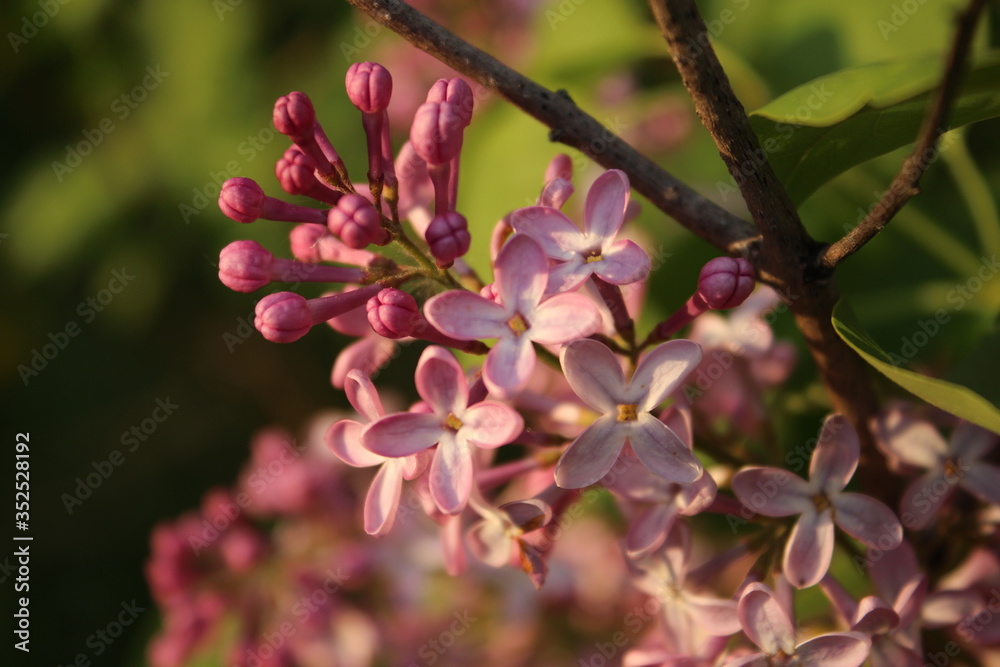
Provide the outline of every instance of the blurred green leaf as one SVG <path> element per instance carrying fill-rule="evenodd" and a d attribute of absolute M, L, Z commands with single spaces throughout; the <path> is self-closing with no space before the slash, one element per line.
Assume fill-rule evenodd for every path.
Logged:
<path fill-rule="evenodd" d="M 834 309 L 832 321 L 837 334 L 866 361 L 881 373 L 900 386 L 928 403 L 968 421 L 1000 434 L 1000 409 L 969 388 L 947 381 L 933 378 L 901 368 L 895 364 L 891 355 L 887 353 L 863 330 L 845 301 L 841 300 Z"/>
<path fill-rule="evenodd" d="M 886 63 L 844 70 L 799 86 L 752 113 L 751 122 L 774 170 L 785 184 L 793 201 L 799 205 L 820 186 L 849 168 L 913 142 L 917 135 L 940 76 L 941 60 L 940 56 L 928 56 L 904 62 Z M 981 58 L 966 76 L 951 113 L 950 126 L 954 128 L 1000 115 L 1000 54 L 993 53 Z"/>

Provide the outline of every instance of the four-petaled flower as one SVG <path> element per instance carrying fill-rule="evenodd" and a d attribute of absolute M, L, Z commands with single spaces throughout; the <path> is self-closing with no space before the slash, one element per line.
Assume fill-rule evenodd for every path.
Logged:
<path fill-rule="evenodd" d="M 778 517 L 800 515 L 787 542 L 784 554 L 783 569 L 790 582 L 798 588 L 809 587 L 819 582 L 828 570 L 834 547 L 834 524 L 865 544 L 886 551 L 896 548 L 902 542 L 902 527 L 893 512 L 880 501 L 858 493 L 846 493 L 842 491 L 855 472 L 859 461 L 860 447 L 856 432 L 843 415 L 832 415 L 825 421 L 810 463 L 810 478 L 808 482 L 793 473 L 777 468 L 752 466 L 744 468 L 733 477 L 732 487 L 739 500 L 749 509 L 766 516 Z"/>
<path fill-rule="evenodd" d="M 629 179 L 621 170 L 608 170 L 596 180 L 588 192 L 586 200 L 583 231 L 556 208 L 533 206 L 514 211 L 511 215 L 511 225 L 517 233 L 529 235 L 541 244 L 547 256 L 559 263 L 549 270 L 547 293 L 577 290 L 592 274 L 613 285 L 624 285 L 643 280 L 650 274 L 651 262 L 646 252 L 633 241 L 616 239 L 624 221 L 630 194 Z"/>
<path fill-rule="evenodd" d="M 521 415 L 505 404 L 487 401 L 468 406 L 469 390 L 462 369 L 453 355 L 443 347 L 429 346 L 422 354 L 415 373 L 416 390 L 432 412 L 428 414 L 411 412 L 393 414 L 382 417 L 365 427 L 361 434 L 362 444 L 374 453 L 393 458 L 409 456 L 437 445 L 430 468 L 430 490 L 436 506 L 445 514 L 457 514 L 465 508 L 474 483 L 473 447 L 494 448 L 509 443 L 522 432 L 524 425 Z"/>
<path fill-rule="evenodd" d="M 515 235 L 500 252 L 496 261 L 496 279 L 494 290 L 499 296 L 498 303 L 472 292 L 450 291 L 432 297 L 425 305 L 425 317 L 437 329 L 454 338 L 461 340 L 498 339 L 483 364 L 483 379 L 491 393 L 506 398 L 522 389 L 528 381 L 537 360 L 533 343 L 560 344 L 592 334 L 600 327 L 600 316 L 594 303 L 581 294 L 559 294 L 543 301 L 547 272 L 547 260 L 540 246 L 528 236 Z"/>
<path fill-rule="evenodd" d="M 582 432 L 562 455 L 555 472 L 556 483 L 563 488 L 581 488 L 597 482 L 612 468 L 626 443 L 630 444 L 638 460 L 653 473 L 670 482 L 691 483 L 699 478 L 703 470 L 701 464 L 681 438 L 650 412 L 675 390 L 701 359 L 701 349 L 697 344 L 684 340 L 669 341 L 656 347 L 641 359 L 630 381 L 626 381 L 619 359 L 608 347 L 594 340 L 580 339 L 562 348 L 560 359 L 568 384 L 584 402 L 603 415 Z"/>

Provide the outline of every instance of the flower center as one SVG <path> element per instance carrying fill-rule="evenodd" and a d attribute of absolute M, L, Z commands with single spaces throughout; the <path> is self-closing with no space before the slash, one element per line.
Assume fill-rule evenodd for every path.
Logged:
<path fill-rule="evenodd" d="M 507 321 L 507 325 L 516 336 L 519 336 L 528 330 L 528 325 L 522 316 L 518 313 L 516 314 Z"/>
<path fill-rule="evenodd" d="M 600 248 L 596 248 L 587 252 L 584 259 L 585 263 L 591 263 L 600 261 L 603 259 Z"/>
<path fill-rule="evenodd" d="M 818 493 L 812 497 L 812 501 L 817 512 L 821 513 L 826 510 L 831 508 L 832 505 L 826 495 L 822 493 Z"/>
<path fill-rule="evenodd" d="M 463 426 L 463 422 L 458 419 L 455 415 L 450 413 L 443 423 L 443 427 L 448 429 L 454 432 L 457 432 Z"/>
<path fill-rule="evenodd" d="M 620 404 L 617 407 L 618 409 L 617 422 L 631 422 L 637 420 L 637 404 Z"/>
<path fill-rule="evenodd" d="M 962 467 L 957 459 L 951 458 L 945 461 L 944 468 L 945 474 L 947 479 L 952 480 L 959 478 L 963 475 Z"/>

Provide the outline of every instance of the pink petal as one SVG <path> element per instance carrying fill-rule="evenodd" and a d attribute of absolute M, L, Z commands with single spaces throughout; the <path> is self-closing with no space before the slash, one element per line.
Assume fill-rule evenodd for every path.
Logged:
<path fill-rule="evenodd" d="M 350 465 L 358 467 L 368 467 L 381 464 L 387 460 L 382 456 L 374 453 L 364 447 L 361 442 L 362 424 L 352 420 L 341 420 L 331 425 L 325 436 L 325 440 L 328 446 L 341 460 Z"/>
<path fill-rule="evenodd" d="M 467 404 L 468 390 L 463 370 L 451 352 L 440 346 L 430 346 L 424 350 L 419 360 L 415 374 L 415 384 L 418 393 L 438 415 L 442 416 L 462 414 Z"/>
<path fill-rule="evenodd" d="M 723 600 L 705 596 L 685 595 L 685 600 L 694 623 L 711 636 L 727 636 L 738 632 L 741 628 L 740 619 L 737 612 L 737 603 L 732 600 Z"/>
<path fill-rule="evenodd" d="M 630 194 L 630 186 L 628 178 L 622 170 L 608 170 L 596 179 L 587 194 L 584 215 L 585 221 L 584 228 L 588 236 L 604 239 L 611 239 L 619 232 L 624 220 L 625 210 Z"/>
<path fill-rule="evenodd" d="M 651 268 L 651 260 L 645 251 L 632 240 L 624 240 L 616 243 L 602 252 L 602 259 L 589 265 L 592 272 L 610 284 L 619 285 L 627 285 L 646 279 L 649 275 Z"/>
<path fill-rule="evenodd" d="M 819 513 L 812 509 L 801 515 L 794 527 L 786 545 L 783 561 L 783 570 L 785 575 L 796 588 L 806 588 L 814 585 L 820 581 L 829 569 L 834 547 L 834 524 L 829 509 Z"/>
<path fill-rule="evenodd" d="M 374 478 L 367 494 L 364 511 L 365 532 L 374 536 L 383 536 L 389 532 L 394 522 L 401 494 L 402 484 L 402 460 L 390 460 L 383 465 Z"/>
<path fill-rule="evenodd" d="M 681 509 L 681 513 L 688 516 L 697 515 L 711 505 L 717 495 L 717 485 L 707 470 L 692 484 L 680 485 L 680 490 L 677 497 L 677 502 Z"/>
<path fill-rule="evenodd" d="M 636 455 L 645 467 L 658 476 L 668 481 L 684 484 L 693 482 L 699 478 L 703 470 L 702 465 L 683 441 L 660 421 L 648 413 L 639 414 L 638 420 L 628 426 L 628 438 Z"/>
<path fill-rule="evenodd" d="M 882 558 L 872 561 L 869 566 L 870 570 L 870 576 L 880 596 L 889 601 L 896 601 L 912 580 L 925 579 L 921 571 L 914 551 L 909 542 L 904 541 L 901 545 L 894 550 L 891 558 Z"/>
<path fill-rule="evenodd" d="M 462 536 L 462 518 L 460 514 L 445 517 L 441 527 L 441 540 L 444 559 L 445 571 L 452 576 L 456 576 L 462 573 L 466 567 L 466 559 Z"/>
<path fill-rule="evenodd" d="M 434 296 L 425 303 L 424 315 L 433 327 L 449 336 L 462 340 L 477 340 L 485 338 L 495 338 L 510 330 L 507 323 L 511 316 L 504 307 L 477 294 L 460 290 L 452 290 Z"/>
<path fill-rule="evenodd" d="M 468 531 L 467 540 L 470 548 L 476 557 L 487 564 L 498 568 L 503 567 L 510 563 L 513 551 L 514 545 L 510 538 L 506 533 L 506 527 L 500 519 L 487 519 L 477 523 Z"/>
<path fill-rule="evenodd" d="M 921 530 L 927 527 L 940 510 L 943 505 L 951 496 L 955 488 L 955 484 L 948 481 L 940 468 L 936 468 L 912 481 L 904 492 L 900 505 L 900 516 L 904 525 L 911 530 Z"/>
<path fill-rule="evenodd" d="M 545 345 L 563 344 L 573 340 L 587 337 L 597 331 L 601 323 L 600 315 L 593 301 L 580 294 L 567 293 L 555 295 L 543 301 L 531 315 L 529 335 L 532 341 Z"/>
<path fill-rule="evenodd" d="M 369 328 L 369 334 L 344 348 L 337 357 L 332 370 L 331 379 L 332 386 L 336 388 L 344 388 L 346 383 L 346 377 L 349 372 L 356 369 L 367 375 L 371 375 L 384 366 L 392 359 L 397 349 L 397 342 L 374 334 Z"/>
<path fill-rule="evenodd" d="M 813 506 L 811 498 L 813 491 L 810 485 L 795 474 L 782 469 L 767 467 L 752 466 L 741 469 L 733 478 L 730 485 L 740 502 L 755 513 L 775 517 L 789 516 L 809 511 Z"/>
<path fill-rule="evenodd" d="M 551 294 L 574 291 L 581 287 L 593 272 L 592 270 L 593 264 L 584 263 L 583 256 L 578 254 L 573 256 L 570 260 L 558 264 L 549 268 L 549 272 L 546 293 Z"/>
<path fill-rule="evenodd" d="M 775 655 L 781 652 L 792 654 L 795 649 L 795 639 L 794 628 L 788 616 L 768 587 L 760 583 L 751 583 L 744 591 L 738 603 L 738 616 L 744 631 L 750 639 L 768 655 Z"/>
<path fill-rule="evenodd" d="M 1000 467 L 981 462 L 977 462 L 975 466 L 965 471 L 959 482 L 962 487 L 984 502 L 995 504 L 1000 504 Z"/>
<path fill-rule="evenodd" d="M 432 414 L 398 413 L 383 417 L 365 427 L 361 434 L 362 444 L 368 449 L 383 456 L 397 458 L 411 455 L 433 446 L 439 441 L 444 432 L 440 417 Z"/>
<path fill-rule="evenodd" d="M 950 447 L 952 456 L 960 458 L 969 462 L 976 461 L 982 458 L 994 448 L 998 440 L 998 435 L 966 421 L 961 421 L 956 427 L 952 434 Z"/>
<path fill-rule="evenodd" d="M 660 418 L 674 433 L 678 435 L 688 448 L 691 449 L 693 445 L 693 433 L 691 409 L 687 401 L 681 398 L 675 403 L 661 414 Z"/>
<path fill-rule="evenodd" d="M 524 428 L 523 418 L 518 412 L 506 405 L 490 401 L 483 401 L 472 406 L 460 417 L 463 424 L 458 435 L 477 447 L 493 448 L 507 444 L 520 435 Z"/>
<path fill-rule="evenodd" d="M 925 663 L 921 655 L 910 648 L 902 646 L 896 642 L 894 637 L 885 637 L 875 641 L 872 645 L 869 657 L 872 667 L 924 667 Z"/>
<path fill-rule="evenodd" d="M 838 491 L 844 488 L 853 475 L 858 463 L 860 452 L 860 444 L 855 429 L 843 415 L 835 414 L 825 419 L 810 465 L 810 481 L 818 488 L 829 492 Z"/>
<path fill-rule="evenodd" d="M 633 521 L 629 528 L 626 539 L 626 545 L 629 557 L 635 560 L 643 558 L 657 549 L 664 541 L 678 514 L 678 507 L 672 503 L 655 505 Z"/>
<path fill-rule="evenodd" d="M 457 438 L 450 433 L 445 433 L 440 442 L 430 467 L 430 491 L 436 505 L 444 514 L 457 514 L 465 508 L 472 488 L 473 480 L 473 463 L 469 449 Z"/>
<path fill-rule="evenodd" d="M 367 422 L 374 421 L 385 414 L 381 401 L 376 389 L 370 379 L 358 369 L 353 369 L 347 375 L 344 387 L 349 401 L 358 413 Z"/>
<path fill-rule="evenodd" d="M 517 312 L 528 318 L 542 299 L 548 278 L 548 262 L 542 246 L 529 235 L 515 234 L 500 251 L 495 263 L 495 283 L 498 288 L 501 300 L 508 312 Z"/>
<path fill-rule="evenodd" d="M 482 376 L 490 393 L 502 398 L 513 396 L 526 386 L 535 367 L 537 356 L 530 339 L 525 336 L 516 337 L 512 335 L 500 338 L 487 355 L 482 370 Z"/>
<path fill-rule="evenodd" d="M 875 596 L 867 596 L 860 601 L 851 630 L 871 636 L 875 634 L 885 634 L 899 626 L 900 617 L 886 602 Z"/>
<path fill-rule="evenodd" d="M 560 360 L 567 381 L 575 393 L 589 406 L 602 413 L 615 413 L 625 394 L 626 382 L 621 365 L 616 355 L 606 346 L 596 341 L 582 338 L 563 347 L 560 353 Z"/>
<path fill-rule="evenodd" d="M 541 245 L 548 258 L 564 261 L 578 255 L 578 251 L 583 249 L 583 233 L 573 222 L 557 209 L 540 206 L 518 209 L 511 214 L 511 225 L 515 232 L 529 236 Z"/>
<path fill-rule="evenodd" d="M 690 372 L 694 370 L 701 361 L 702 351 L 699 345 L 687 340 L 672 340 L 659 345 L 645 355 L 640 361 L 628 385 L 626 396 L 628 403 L 636 403 L 638 412 L 647 412 L 652 410 L 680 385 Z"/>
<path fill-rule="evenodd" d="M 563 454 L 555 468 L 555 479 L 557 484 L 564 489 L 582 488 L 598 481 L 612 468 L 620 453 L 627 435 L 624 429 L 620 428 L 615 416 L 609 415 L 599 419 L 582 432 Z"/>
<path fill-rule="evenodd" d="M 681 587 L 686 577 L 691 551 L 691 528 L 686 522 L 676 522 L 672 530 L 668 533 L 665 545 L 662 551 L 662 561 L 667 571 L 666 579 L 672 586 Z"/>
<path fill-rule="evenodd" d="M 927 469 L 937 466 L 940 461 L 948 455 L 948 446 L 937 430 L 930 424 L 895 410 L 883 415 L 876 420 L 874 429 L 880 446 L 905 463 Z"/>
<path fill-rule="evenodd" d="M 507 502 L 497 508 L 506 513 L 512 523 L 526 532 L 531 531 L 548 524 L 553 517 L 552 507 L 546 502 L 538 498 L 529 498 L 529 499 Z"/>
<path fill-rule="evenodd" d="M 842 493 L 833 500 L 835 511 L 835 522 L 841 529 L 868 546 L 887 551 L 893 550 L 901 544 L 903 536 L 903 528 L 893 511 L 883 503 L 869 496 L 858 493 Z"/>
<path fill-rule="evenodd" d="M 795 657 L 804 665 L 821 665 L 825 667 L 860 667 L 868 657 L 871 645 L 870 639 L 862 634 L 854 632 L 832 633 L 819 636 L 805 642 L 796 648 Z"/>
<path fill-rule="evenodd" d="M 762 357 L 774 348 L 774 335 L 770 326 L 763 320 L 756 318 L 742 318 L 734 316 L 728 320 L 729 333 L 726 347 L 735 353 L 755 360 Z"/>
<path fill-rule="evenodd" d="M 433 455 L 432 450 L 424 450 L 413 455 L 402 458 L 404 464 L 402 473 L 405 480 L 413 480 L 422 475 L 429 465 Z"/>

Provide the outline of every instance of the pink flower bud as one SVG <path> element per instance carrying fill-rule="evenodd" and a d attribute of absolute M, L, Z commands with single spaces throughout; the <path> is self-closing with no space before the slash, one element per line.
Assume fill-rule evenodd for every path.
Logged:
<path fill-rule="evenodd" d="M 272 254 L 254 240 L 240 240 L 231 243 L 220 251 L 219 272 L 219 277 L 222 283 L 234 291 L 250 293 L 268 284 L 271 279 L 271 270 L 274 258 Z"/>
<path fill-rule="evenodd" d="M 372 114 L 383 111 L 388 107 L 392 91 L 392 79 L 388 69 L 372 61 L 352 64 L 345 77 L 345 84 L 348 96 L 352 103 L 363 113 Z"/>
<path fill-rule="evenodd" d="M 250 223 L 260 218 L 264 210 L 265 195 L 261 187 L 250 178 L 238 177 L 229 179 L 224 183 L 220 192 L 218 203 L 221 210 L 226 216 L 238 222 L 245 223 Z"/>
<path fill-rule="evenodd" d="M 298 260 L 311 263 L 326 262 L 334 262 L 364 266 L 371 266 L 377 263 L 381 263 L 387 266 L 395 266 L 392 262 L 386 258 L 366 250 L 349 248 L 336 237 L 330 233 L 327 227 L 309 223 L 296 226 L 290 234 L 290 241 L 292 253 Z"/>
<path fill-rule="evenodd" d="M 451 266 L 455 259 L 465 254 L 469 249 L 471 240 L 466 218 L 454 210 L 440 215 L 435 216 L 426 230 L 425 238 L 435 259 L 439 266 L 444 267 Z"/>
<path fill-rule="evenodd" d="M 394 288 L 385 288 L 367 302 L 367 318 L 373 330 L 378 334 L 384 337 L 394 339 L 410 336 L 422 319 L 416 301 L 410 294 Z"/>
<path fill-rule="evenodd" d="M 462 119 L 463 127 L 470 125 L 473 113 L 474 97 L 472 90 L 464 80 L 457 78 L 453 79 L 440 79 L 429 89 L 426 102 L 447 102 L 451 104 Z"/>
<path fill-rule="evenodd" d="M 429 165 L 438 165 L 447 163 L 458 155 L 462 142 L 462 132 L 464 125 L 462 116 L 454 106 L 447 102 L 427 102 L 419 107 L 416 111 L 411 129 L 410 139 L 418 155 Z"/>
<path fill-rule="evenodd" d="M 697 292 L 711 309 L 727 309 L 739 306 L 755 288 L 755 272 L 749 261 L 743 258 L 717 257 L 706 263 L 700 273 Z"/>
<path fill-rule="evenodd" d="M 278 99 L 275 104 L 273 114 L 273 122 L 276 129 L 281 133 L 291 138 L 294 143 L 313 137 L 316 120 L 315 110 L 308 96 L 302 92 L 294 91 Z"/>
<path fill-rule="evenodd" d="M 350 248 L 361 249 L 372 243 L 385 244 L 388 240 L 388 232 L 381 227 L 381 217 L 371 204 L 363 196 L 356 194 L 347 194 L 339 200 L 337 206 L 329 211 L 328 218 L 328 229 Z"/>
<path fill-rule="evenodd" d="M 322 184 L 315 176 L 316 164 L 314 160 L 297 147 L 293 146 L 287 150 L 275 165 L 275 174 L 284 191 L 293 195 L 304 195 L 334 206 L 343 194 Z"/>
<path fill-rule="evenodd" d="M 310 330 L 314 323 L 308 302 L 303 296 L 290 292 L 279 292 L 265 296 L 256 304 L 254 326 L 267 340 L 280 343 L 288 343 L 297 340 L 305 335 Z"/>
<path fill-rule="evenodd" d="M 561 179 L 572 182 L 573 172 L 573 164 L 571 158 L 565 154 L 556 154 L 552 159 L 547 167 L 544 179 L 546 184 L 556 179 Z"/>

